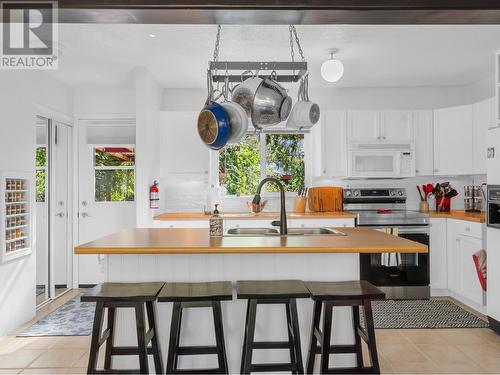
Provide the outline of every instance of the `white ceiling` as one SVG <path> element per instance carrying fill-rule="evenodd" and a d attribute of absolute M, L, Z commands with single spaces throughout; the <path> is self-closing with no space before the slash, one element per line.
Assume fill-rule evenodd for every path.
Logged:
<path fill-rule="evenodd" d="M 301 26 L 297 28 L 311 73 L 310 87 L 352 87 L 443 86 L 469 84 L 494 73 L 494 52 L 500 49 L 500 26 L 384 26 L 332 25 Z M 147 66 L 164 87 L 179 88 L 204 88 L 207 61 L 212 58 L 216 25 L 137 25 L 61 24 L 59 34 L 62 53 L 58 71 L 53 73 L 61 80 L 72 85 L 102 84 L 107 85 L 132 85 L 132 69 L 136 66 Z M 220 60 L 257 60 L 274 61 L 290 59 L 288 32 L 288 26 L 228 25 L 222 28 Z M 329 57 L 328 50 L 333 47 L 340 48 L 338 56 L 345 64 L 345 73 L 340 82 L 329 84 L 321 79 L 319 72 L 321 63 Z"/>

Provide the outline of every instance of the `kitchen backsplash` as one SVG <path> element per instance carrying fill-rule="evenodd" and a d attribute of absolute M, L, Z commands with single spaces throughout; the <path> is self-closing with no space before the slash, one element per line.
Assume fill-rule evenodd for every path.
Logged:
<path fill-rule="evenodd" d="M 200 212 L 206 209 L 214 209 L 206 206 L 208 201 L 220 201 L 222 212 L 243 212 L 247 210 L 246 202 L 250 201 L 253 197 L 218 197 L 218 189 L 209 189 L 205 175 L 185 175 L 172 178 L 160 180 L 160 211 L 195 211 Z M 477 176 L 465 176 L 444 178 L 430 177 L 419 177 L 404 179 L 339 180 L 326 178 L 314 178 L 312 186 L 372 187 L 397 187 L 406 188 L 408 196 L 407 205 L 408 209 L 413 210 L 418 209 L 420 199 L 415 185 L 448 181 L 459 192 L 458 196 L 452 199 L 452 209 L 463 209 L 463 186 L 468 185 L 485 183 L 487 178 L 483 175 Z M 279 211 L 280 207 L 279 196 L 262 198 L 269 200 L 265 211 Z M 294 194 L 290 193 L 287 197 L 287 209 L 290 213 L 293 205 Z M 430 201 L 432 209 L 434 203 Z"/>

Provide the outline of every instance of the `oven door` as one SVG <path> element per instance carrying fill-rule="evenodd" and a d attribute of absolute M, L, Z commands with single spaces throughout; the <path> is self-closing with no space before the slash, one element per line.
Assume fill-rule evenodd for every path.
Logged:
<path fill-rule="evenodd" d="M 376 253 L 374 254 L 360 254 L 360 272 L 361 278 L 370 282 L 377 286 L 429 286 L 429 253 Z M 408 227 L 402 226 L 397 228 L 398 236 L 429 246 L 429 226 Z M 373 228 L 382 230 L 385 228 L 375 227 Z"/>

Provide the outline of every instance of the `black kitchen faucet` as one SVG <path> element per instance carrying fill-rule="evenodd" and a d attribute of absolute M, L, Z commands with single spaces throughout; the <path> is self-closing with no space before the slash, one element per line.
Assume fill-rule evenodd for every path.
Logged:
<path fill-rule="evenodd" d="M 278 187 L 280 191 L 280 202 L 281 206 L 280 213 L 280 221 L 273 221 L 271 225 L 280 227 L 280 234 L 284 235 L 288 234 L 286 213 L 285 202 L 285 191 L 282 183 L 277 178 L 269 177 L 262 180 L 259 184 L 255 195 L 252 202 L 254 204 L 259 205 L 261 200 L 261 195 L 260 197 L 261 190 L 264 185 L 269 182 L 274 182 Z"/>

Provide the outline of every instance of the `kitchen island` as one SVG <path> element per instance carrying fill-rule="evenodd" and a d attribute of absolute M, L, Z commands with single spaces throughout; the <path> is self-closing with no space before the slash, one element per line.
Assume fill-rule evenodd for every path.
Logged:
<path fill-rule="evenodd" d="M 402 252 L 410 253 L 427 252 L 427 246 L 374 230 L 361 228 L 338 228 L 346 235 L 270 236 L 235 236 L 209 237 L 207 229 L 195 228 L 175 229 L 137 229 L 123 231 L 76 247 L 75 254 L 105 254 L 107 258 L 106 266 L 106 280 L 112 282 L 137 282 L 154 281 L 177 282 L 195 282 L 225 280 L 301 279 L 307 281 L 342 281 L 359 279 L 359 253 Z M 242 346 L 246 301 L 236 299 L 231 302 L 223 303 L 223 315 L 229 366 L 232 373 L 238 372 Z M 190 309 L 183 318 L 182 339 L 186 345 L 202 345 L 214 342 L 212 316 L 202 309 Z M 284 310 L 273 305 L 259 306 L 256 330 L 256 340 L 285 340 L 286 335 Z M 351 312 L 346 308 L 337 308 L 334 314 L 334 329 L 333 338 L 337 344 L 353 343 Z M 312 314 L 312 303 L 310 299 L 297 300 L 303 353 L 305 360 Z M 135 329 L 131 329 L 134 316 L 132 311 L 122 311 L 118 316 L 117 344 L 124 345 L 135 343 Z M 171 303 L 160 303 L 158 309 L 160 340 L 165 357 L 167 351 L 171 309 Z M 288 351 L 255 351 L 254 362 L 272 362 L 287 361 Z M 198 358 L 189 356 L 180 359 L 180 366 L 214 367 L 216 356 L 202 356 Z M 352 354 L 339 354 L 332 357 L 336 366 L 348 366 L 355 362 Z M 115 363 L 118 367 L 133 368 L 137 363 L 134 357 L 115 358 Z"/>

